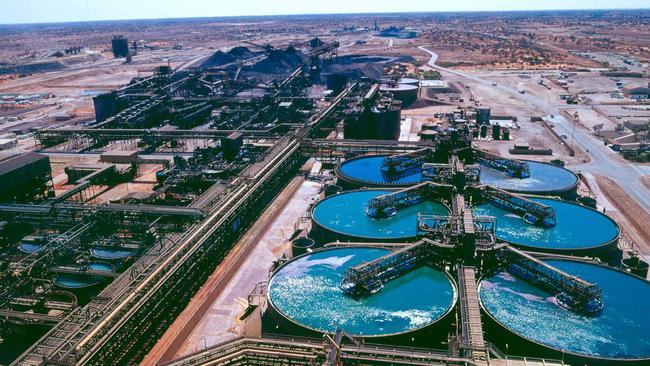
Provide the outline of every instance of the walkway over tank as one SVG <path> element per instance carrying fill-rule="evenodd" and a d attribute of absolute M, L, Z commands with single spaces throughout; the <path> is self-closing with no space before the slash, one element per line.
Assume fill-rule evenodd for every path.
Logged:
<path fill-rule="evenodd" d="M 368 296 L 377 292 L 383 287 L 383 284 L 396 278 L 424 264 L 435 260 L 436 253 L 430 249 L 435 243 L 428 240 L 423 240 L 407 247 L 387 254 L 372 261 L 363 263 L 347 269 L 340 284 L 341 289 L 347 294 L 353 296 Z"/>
<path fill-rule="evenodd" d="M 432 159 L 433 151 L 431 148 L 425 148 L 397 155 L 387 156 L 384 160 L 381 167 L 381 172 L 385 179 L 390 181 L 414 174 L 422 171 L 422 165 Z"/>
<path fill-rule="evenodd" d="M 505 172 L 509 175 L 518 178 L 526 178 L 530 177 L 530 170 L 528 164 L 514 159 L 508 159 L 476 148 L 474 151 L 477 158 L 481 164 Z"/>
<path fill-rule="evenodd" d="M 507 271 L 535 284 L 557 293 L 558 303 L 572 311 L 591 316 L 596 315 L 601 312 L 603 308 L 602 295 L 600 287 L 584 280 L 579 277 L 571 275 L 556 268 L 515 248 L 508 246 L 510 257 L 510 263 Z"/>
<path fill-rule="evenodd" d="M 514 213 L 521 215 L 528 222 L 537 225 L 548 227 L 556 226 L 556 213 L 554 208 L 531 200 L 525 197 L 490 186 L 480 186 L 475 188 L 480 191 L 483 196 L 489 198 L 493 203 Z"/>
<path fill-rule="evenodd" d="M 424 200 L 441 196 L 452 191 L 453 187 L 446 185 L 437 184 L 432 182 L 426 182 L 394 192 L 375 197 L 369 200 L 365 213 L 372 217 L 392 216 L 400 207 L 406 207 L 414 205 Z"/>

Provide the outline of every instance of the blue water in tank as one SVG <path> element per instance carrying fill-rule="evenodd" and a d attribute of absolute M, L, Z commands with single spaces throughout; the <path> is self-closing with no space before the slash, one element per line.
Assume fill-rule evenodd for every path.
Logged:
<path fill-rule="evenodd" d="M 432 202 L 422 202 L 416 205 L 399 209 L 395 215 L 385 218 L 371 218 L 365 212 L 368 202 L 371 198 L 392 192 L 387 190 L 363 190 L 344 193 L 329 197 L 316 205 L 313 211 L 313 219 L 322 226 L 332 231 L 355 237 L 382 239 L 402 239 L 416 236 L 417 230 L 417 213 L 444 215 L 448 215 L 449 211 L 443 204 Z"/>
<path fill-rule="evenodd" d="M 368 157 L 359 158 L 349 160 L 341 164 L 339 168 L 340 172 L 349 177 L 369 183 L 378 184 L 413 184 L 420 183 L 422 179 L 422 174 L 418 173 L 402 177 L 395 180 L 387 180 L 381 173 L 381 167 L 385 158 L 384 156 L 370 156 Z"/>
<path fill-rule="evenodd" d="M 556 260 L 547 260 L 549 264 L 572 275 L 576 275 L 590 282 L 598 284 L 602 290 L 604 309 L 600 315 L 593 317 L 583 316 L 559 307 L 551 295 L 506 272 L 499 273 L 482 281 L 480 285 L 480 299 L 487 312 L 505 327 L 524 337 L 552 348 L 585 356 L 613 358 L 650 358 L 650 319 L 647 306 L 650 302 L 650 283 L 633 276 L 605 267 L 576 261 Z"/>
<path fill-rule="evenodd" d="M 43 245 L 41 244 L 21 243 L 19 246 L 19 250 L 23 252 L 24 253 L 30 254 L 35 253 L 39 251 L 43 248 Z"/>
<path fill-rule="evenodd" d="M 133 255 L 133 251 L 125 249 L 118 249 L 96 248 L 91 248 L 91 255 L 95 258 L 107 260 L 119 259 L 123 259 Z"/>
<path fill-rule="evenodd" d="M 111 272 L 112 272 L 116 269 L 111 264 L 107 263 L 97 262 L 93 262 L 95 263 L 89 263 L 88 265 L 88 269 L 96 271 Z"/>
<path fill-rule="evenodd" d="M 63 288 L 74 289 L 79 288 L 83 288 L 93 286 L 99 282 L 97 279 L 85 276 L 75 275 L 62 274 L 55 277 L 54 282 L 57 285 Z"/>
<path fill-rule="evenodd" d="M 540 192 L 565 191 L 570 189 L 577 183 L 578 177 L 568 170 L 554 165 L 529 161 L 525 161 L 529 165 L 530 173 L 530 177 L 522 179 L 512 177 L 499 170 L 496 170 L 485 166 L 481 166 L 480 179 L 480 183 L 489 185 L 506 190 L 522 192 Z"/>
<path fill-rule="evenodd" d="M 508 211 L 491 204 L 484 204 L 473 208 L 474 215 L 492 216 L 496 217 L 496 238 L 512 243 L 534 248 L 551 249 L 582 249 L 600 246 L 612 241 L 617 237 L 619 230 L 617 226 L 611 219 L 599 212 L 576 204 L 545 198 L 531 198 L 531 200 L 554 207 L 556 211 L 557 223 L 554 227 L 547 228 L 529 224 L 520 217 Z"/>
<path fill-rule="evenodd" d="M 427 267 L 422 267 L 405 275 L 387 283 L 382 290 L 369 297 L 358 300 L 346 296 L 338 286 L 346 269 L 352 266 L 381 257 L 390 251 L 382 249 L 360 248 L 343 248 L 319 251 L 299 258 L 286 264 L 277 271 L 270 281 L 268 295 L 275 308 L 286 317 L 310 329 L 331 333 L 340 328 L 352 335 L 363 336 L 377 336 L 401 333 L 421 328 L 438 320 L 452 308 L 456 300 L 456 292 L 453 283 L 443 272 Z"/>

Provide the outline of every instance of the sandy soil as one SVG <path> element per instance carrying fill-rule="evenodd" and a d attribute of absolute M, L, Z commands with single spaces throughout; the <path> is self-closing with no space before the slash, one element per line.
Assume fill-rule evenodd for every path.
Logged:
<path fill-rule="evenodd" d="M 597 176 L 596 178 L 598 183 L 606 197 L 618 210 L 621 217 L 616 221 L 623 227 L 624 232 L 626 227 L 630 227 L 634 229 L 638 235 L 640 240 L 635 240 L 637 246 L 641 253 L 646 254 L 650 254 L 650 219 L 650 215 L 637 203 L 616 183 L 607 177 Z M 649 183 L 648 180 L 643 180 L 646 185 Z"/>
<path fill-rule="evenodd" d="M 237 333 L 236 324 L 231 324 L 233 318 L 239 316 L 243 309 L 235 310 L 230 305 L 228 312 L 228 320 L 223 320 L 223 311 L 210 311 L 213 306 L 219 307 L 225 305 L 215 303 L 222 293 L 229 287 L 229 283 L 235 279 L 246 260 L 259 244 L 263 242 L 263 238 L 275 221 L 271 218 L 277 218 L 303 182 L 304 178 L 295 178 L 284 190 L 274 204 L 267 209 L 251 228 L 234 247 L 194 297 L 190 303 L 139 365 L 154 365 L 161 361 L 168 361 L 174 358 L 178 351 L 184 348 L 186 353 L 199 350 L 206 345 L 210 346 L 219 341 L 213 337 L 219 333 L 230 333 L 230 337 L 235 337 Z M 248 283 L 249 289 L 238 288 L 237 292 L 244 290 L 244 294 L 236 295 L 244 298 L 259 280 Z M 211 321 L 216 321 L 222 326 L 217 329 L 215 324 L 205 324 L 201 328 L 204 319 Z M 229 298 L 230 303 L 239 309 L 238 300 Z M 193 336 L 197 329 L 201 334 Z M 266 275 L 263 271 L 256 271 L 261 274 Z M 283 250 L 289 250 L 286 245 Z M 282 253 L 276 251 L 276 256 Z M 223 325 L 227 321 L 229 326 Z M 209 317 L 217 317 L 213 320 Z M 267 247 L 272 244 L 266 243 Z"/>

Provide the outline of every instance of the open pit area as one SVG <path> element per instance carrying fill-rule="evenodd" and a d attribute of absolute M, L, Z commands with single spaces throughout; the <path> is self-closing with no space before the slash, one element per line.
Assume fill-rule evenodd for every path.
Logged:
<path fill-rule="evenodd" d="M 647 365 L 650 361 L 648 322 L 650 239 L 650 11 L 604 11 L 376 14 L 176 19 L 0 26 L 0 365 L 373 365 L 556 366 Z"/>

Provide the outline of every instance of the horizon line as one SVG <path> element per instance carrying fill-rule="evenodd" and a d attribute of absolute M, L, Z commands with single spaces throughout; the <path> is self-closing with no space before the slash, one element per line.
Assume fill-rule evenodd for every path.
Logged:
<path fill-rule="evenodd" d="M 17 23 L 0 23 L 0 26 L 18 26 L 41 25 L 70 24 L 81 23 L 104 22 L 122 22 L 145 21 L 168 20 L 185 19 L 189 20 L 208 19 L 226 19 L 249 18 L 297 17 L 312 16 L 359 15 L 363 15 L 418 14 L 422 15 L 431 14 L 453 14 L 472 13 L 476 14 L 485 13 L 496 13 L 551 12 L 591 12 L 614 11 L 627 11 L 650 10 L 650 7 L 630 7 L 628 8 L 586 8 L 564 9 L 515 9 L 493 10 L 477 10 L 413 11 L 377 12 L 352 12 L 330 13 L 307 13 L 285 14 L 233 15 L 211 16 L 164 17 L 160 18 L 135 18 L 113 19 L 70 20 L 62 21 L 29 22 Z"/>

